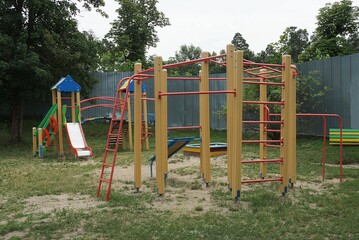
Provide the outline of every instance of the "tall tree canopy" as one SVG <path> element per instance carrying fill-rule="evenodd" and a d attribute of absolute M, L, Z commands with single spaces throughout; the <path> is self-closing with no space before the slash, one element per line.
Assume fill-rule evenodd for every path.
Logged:
<path fill-rule="evenodd" d="M 78 32 L 77 22 L 74 18 L 79 11 L 75 1 L 68 0 L 1 0 L 0 6 L 0 100 L 8 106 L 12 116 L 11 139 L 13 143 L 21 140 L 23 113 L 25 102 L 43 97 L 49 92 L 49 88 L 61 77 L 70 74 L 79 82 L 85 94 L 90 90 L 95 83 L 95 79 L 90 76 L 90 72 L 97 68 L 98 59 L 96 51 L 98 43 L 91 34 Z M 86 9 L 97 8 L 104 5 L 104 0 L 79 0 Z"/>
<path fill-rule="evenodd" d="M 145 57 L 148 47 L 155 47 L 159 39 L 157 35 L 156 27 L 164 27 L 170 25 L 169 19 L 163 13 L 158 10 L 156 4 L 159 2 L 156 0 L 116 0 L 120 5 L 119 9 L 117 9 L 118 17 L 112 24 L 112 28 L 106 36 L 114 42 L 116 47 L 115 50 L 123 56 L 127 60 L 134 62 L 140 60 L 143 64 L 145 61 Z"/>
<path fill-rule="evenodd" d="M 196 59 L 200 58 L 202 50 L 200 47 L 197 47 L 192 44 L 190 45 L 184 45 L 180 46 L 180 50 L 175 52 L 175 56 L 174 57 L 170 57 L 168 61 L 166 61 L 166 64 L 168 64 L 187 61 Z M 198 75 L 200 68 L 200 64 L 193 64 L 189 65 L 186 65 L 181 67 L 177 67 L 169 70 L 169 74 L 171 75 L 178 76 L 191 76 Z"/>
<path fill-rule="evenodd" d="M 301 61 L 305 61 L 343 55 L 351 54 L 359 51 L 358 45 L 359 39 L 358 40 L 359 18 L 359 6 L 352 6 L 352 1 L 348 0 L 342 0 L 333 4 L 327 3 L 324 7 L 319 10 L 319 14 L 317 16 L 317 27 L 312 37 L 312 41 L 300 57 Z"/>
<path fill-rule="evenodd" d="M 244 50 L 244 58 L 249 60 L 253 60 L 254 55 L 254 51 L 253 53 L 249 48 L 249 45 L 244 38 L 238 31 L 234 36 L 231 42 L 234 46 L 236 51 L 237 50 Z"/>

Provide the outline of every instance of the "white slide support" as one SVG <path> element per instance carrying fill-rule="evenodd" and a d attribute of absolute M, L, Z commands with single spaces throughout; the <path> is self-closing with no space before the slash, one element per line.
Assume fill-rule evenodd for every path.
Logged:
<path fill-rule="evenodd" d="M 71 146 L 72 150 L 76 155 L 76 157 L 85 157 L 92 156 L 92 149 L 88 146 L 87 145 L 83 131 L 80 123 L 67 123 L 66 126 L 67 131 Z"/>

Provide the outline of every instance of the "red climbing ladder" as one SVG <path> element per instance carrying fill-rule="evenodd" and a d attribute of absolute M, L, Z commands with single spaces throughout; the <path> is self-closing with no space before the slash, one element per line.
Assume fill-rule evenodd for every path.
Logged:
<path fill-rule="evenodd" d="M 106 183 L 108 184 L 107 188 L 106 201 L 108 201 L 110 196 L 111 187 L 114 171 L 119 144 L 121 138 L 124 138 L 123 134 L 124 134 L 123 128 L 125 119 L 124 117 L 127 111 L 128 87 L 127 87 L 124 99 L 122 100 L 121 96 L 122 92 L 120 89 L 124 80 L 130 81 L 130 79 L 126 78 L 121 80 L 118 86 L 114 105 L 108 135 L 101 172 L 99 182 L 97 193 L 97 197 L 99 197 L 101 192 L 102 183 Z M 120 117 L 115 116 L 118 111 L 120 112 Z"/>

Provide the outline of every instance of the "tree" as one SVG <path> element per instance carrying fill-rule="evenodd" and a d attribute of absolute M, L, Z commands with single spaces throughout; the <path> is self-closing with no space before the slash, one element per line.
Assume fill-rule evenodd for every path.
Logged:
<path fill-rule="evenodd" d="M 200 47 L 196 47 L 193 44 L 189 45 L 181 45 L 180 50 L 175 52 L 175 56 L 174 57 L 170 57 L 168 61 L 165 62 L 165 64 L 169 64 L 174 63 L 183 62 L 200 58 L 201 56 L 202 49 Z M 201 68 L 200 63 L 196 64 L 187 65 L 179 67 L 178 67 L 171 69 L 168 70 L 170 75 L 175 76 L 191 76 L 198 75 L 200 68 Z"/>
<path fill-rule="evenodd" d="M 244 50 L 244 58 L 249 60 L 253 60 L 254 54 L 251 50 L 250 52 L 249 45 L 243 37 L 238 31 L 234 36 L 231 42 L 234 46 L 235 50 Z"/>
<path fill-rule="evenodd" d="M 11 141 L 15 143 L 20 141 L 22 137 L 23 110 L 27 101 L 42 98 L 48 94 L 48 89 L 61 77 L 70 74 L 81 84 L 84 94 L 88 93 L 96 81 L 89 73 L 97 68 L 98 59 L 96 51 L 97 42 L 91 34 L 78 32 L 77 23 L 74 17 L 79 11 L 75 2 L 71 1 L 25 0 L 2 0 L 0 4 L 0 67 L 1 71 L 0 80 L 0 96 L 1 102 L 5 102 L 11 113 L 12 122 L 11 131 Z M 80 0 L 88 10 L 92 6 L 96 8 L 104 5 L 103 0 Z"/>
<path fill-rule="evenodd" d="M 297 27 L 291 26 L 292 27 L 287 27 L 281 36 L 278 42 L 279 46 L 279 52 L 282 54 L 287 54 L 291 55 L 293 62 L 298 62 L 298 58 L 299 56 L 309 44 L 309 38 L 308 33 L 306 29 L 298 29 L 297 31 Z"/>
<path fill-rule="evenodd" d="M 155 47 L 159 39 L 157 35 L 156 27 L 164 27 L 170 25 L 169 19 L 161 12 L 157 8 L 158 0 L 116 0 L 120 5 L 120 9 L 117 9 L 118 17 L 112 24 L 112 27 L 110 31 L 106 36 L 115 43 L 116 48 L 114 50 L 124 55 L 125 59 L 134 62 L 139 60 L 143 63 L 145 63 L 147 48 L 151 47 Z"/>
<path fill-rule="evenodd" d="M 319 10 L 319 14 L 317 16 L 317 27 L 312 37 L 312 41 L 300 57 L 300 61 L 306 61 L 331 57 L 341 55 L 353 54 L 359 50 L 358 46 L 359 12 L 359 6 L 352 6 L 352 1 L 348 0 L 342 0 L 333 4 L 327 3 L 324 7 Z"/>

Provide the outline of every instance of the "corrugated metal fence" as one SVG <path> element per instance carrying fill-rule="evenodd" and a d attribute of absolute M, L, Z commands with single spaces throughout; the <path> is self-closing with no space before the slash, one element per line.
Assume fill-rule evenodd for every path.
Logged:
<path fill-rule="evenodd" d="M 359 128 L 359 53 L 356 54 L 314 61 L 298 64 L 298 70 L 301 76 L 303 77 L 307 75 L 312 71 L 318 71 L 319 75 L 318 76 L 323 85 L 330 87 L 330 89 L 323 98 L 322 102 L 315 111 L 318 113 L 335 113 L 340 115 L 343 120 L 343 128 Z M 308 124 L 308 126 L 300 126 L 305 133 L 318 135 L 322 134 L 322 119 L 318 119 L 310 122 L 302 123 L 302 125 Z M 328 120 L 328 128 L 338 128 L 338 122 L 336 119 Z"/>
<path fill-rule="evenodd" d="M 347 56 L 330 58 L 322 60 L 308 62 L 297 65 L 301 78 L 313 71 L 317 71 L 319 79 L 324 85 L 330 88 L 315 111 L 317 113 L 336 113 L 341 115 L 343 119 L 344 128 L 359 128 L 359 112 L 357 108 L 359 104 L 359 54 L 355 54 Z M 195 95 L 189 96 L 177 96 L 169 97 L 168 102 L 168 120 L 169 126 L 190 126 L 199 124 L 199 96 Z M 118 73 L 112 71 L 107 73 L 96 73 L 95 76 L 100 80 L 93 92 L 92 96 L 115 96 L 115 92 L 119 81 L 124 77 L 132 76 L 132 72 Z M 213 113 L 221 109 L 226 103 L 226 99 L 225 95 L 210 95 L 211 122 L 211 128 L 218 129 L 222 129 L 226 127 L 226 122 Z M 300 119 L 298 128 L 302 133 L 318 135 L 322 135 L 322 118 L 308 120 Z M 199 86 L 198 81 L 168 81 L 168 91 L 197 91 Z M 108 115 L 112 110 L 100 108 L 101 109 L 91 109 L 83 113 L 84 118 Z M 210 81 L 210 90 L 222 90 L 226 88 L 225 81 Z M 147 87 L 147 94 L 150 98 L 154 96 L 153 83 L 153 79 L 149 79 L 145 83 Z M 328 127 L 338 127 L 338 123 L 336 119 L 328 119 Z M 154 104 L 149 101 L 148 106 L 149 113 L 154 113 Z M 225 74 L 215 74 L 210 77 L 225 77 Z"/>

